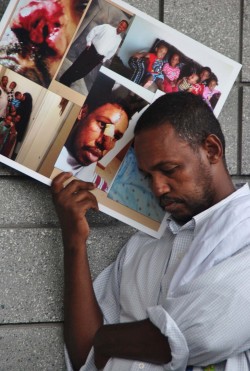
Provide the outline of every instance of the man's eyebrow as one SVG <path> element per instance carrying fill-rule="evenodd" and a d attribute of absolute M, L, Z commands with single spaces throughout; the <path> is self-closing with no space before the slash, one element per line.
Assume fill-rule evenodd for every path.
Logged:
<path fill-rule="evenodd" d="M 108 123 L 106 124 L 110 124 L 115 125 L 115 123 L 111 121 L 111 119 L 109 117 L 101 115 L 97 115 L 96 117 L 97 121 L 102 121 Z"/>
<path fill-rule="evenodd" d="M 174 163 L 169 161 L 162 161 L 152 166 L 147 170 L 151 171 L 158 170 L 160 168 L 164 166 L 169 165 L 173 166 L 174 165 L 178 165 Z M 140 171 L 145 172 L 146 172 L 146 171 L 138 167 Z"/>

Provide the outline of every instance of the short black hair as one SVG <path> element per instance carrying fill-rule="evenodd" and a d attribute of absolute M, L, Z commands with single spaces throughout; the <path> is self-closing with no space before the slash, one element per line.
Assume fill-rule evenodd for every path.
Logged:
<path fill-rule="evenodd" d="M 129 25 L 129 24 L 127 20 L 123 19 L 119 22 L 119 24 L 123 22 L 127 24 L 127 28 Z"/>
<path fill-rule="evenodd" d="M 107 96 L 100 99 L 98 101 L 90 100 L 87 99 L 85 103 L 88 107 L 88 114 L 89 114 L 94 111 L 98 108 L 106 104 L 111 104 L 120 106 L 127 115 L 129 121 L 132 115 L 132 112 L 128 104 L 124 99 L 116 97 L 111 96 L 113 95 L 108 96 L 107 94 Z"/>
<path fill-rule="evenodd" d="M 175 93 L 169 93 L 162 96 L 152 103 L 139 119 L 135 127 L 134 132 L 135 136 L 145 130 L 160 126 L 165 124 L 169 124 L 174 128 L 176 133 L 184 140 L 189 143 L 191 147 L 195 150 L 204 143 L 205 139 L 211 134 L 216 135 L 222 143 L 223 151 L 223 156 L 225 156 L 225 139 L 219 122 L 211 110 L 201 97 L 187 92 L 177 92 Z"/>
<path fill-rule="evenodd" d="M 199 72 L 200 75 L 203 71 L 205 71 L 209 72 L 210 75 L 212 72 L 211 68 L 207 66 L 205 66 L 201 68 Z"/>

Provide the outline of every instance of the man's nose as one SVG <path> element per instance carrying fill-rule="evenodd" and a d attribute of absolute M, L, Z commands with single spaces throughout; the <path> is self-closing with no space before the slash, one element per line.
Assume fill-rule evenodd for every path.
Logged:
<path fill-rule="evenodd" d="M 162 195 L 170 192 L 171 188 L 168 181 L 165 176 L 158 174 L 160 175 L 156 175 L 152 176 L 151 181 L 151 188 L 156 197 L 160 197 Z"/>
<path fill-rule="evenodd" d="M 115 139 L 102 133 L 99 137 L 97 141 L 96 142 L 98 147 L 103 151 L 108 151 L 110 150 L 114 147 L 115 143 Z"/>

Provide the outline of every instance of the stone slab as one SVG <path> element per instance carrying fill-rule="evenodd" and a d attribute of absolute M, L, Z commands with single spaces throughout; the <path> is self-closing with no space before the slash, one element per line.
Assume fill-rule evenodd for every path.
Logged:
<path fill-rule="evenodd" d="M 240 31 L 239 27 L 241 6 L 240 1 L 230 0 L 225 0 L 217 2 L 213 0 L 178 0 L 178 3 L 174 0 L 170 0 L 168 1 L 164 1 L 164 22 L 170 26 L 211 48 L 235 60 L 239 61 L 239 47 Z"/>
<path fill-rule="evenodd" d="M 1 281 L 0 304 L 0 323 L 17 323 L 46 322 L 61 321 L 63 318 L 63 305 L 62 301 L 63 287 L 63 250 L 60 230 L 58 228 L 52 229 L 41 228 L 21 229 L 0 229 L 0 261 Z M 124 225 L 120 225 L 116 228 L 93 228 L 88 241 L 88 251 L 91 271 L 93 278 L 115 259 L 122 246 L 127 242 L 134 230 Z"/>
<path fill-rule="evenodd" d="M 243 106 L 242 127 L 242 174 L 245 175 L 249 175 L 250 177 L 250 104 L 249 106 L 250 98 L 250 87 L 248 86 L 243 88 Z"/>
<path fill-rule="evenodd" d="M 0 177 L 0 199 L 1 203 L 0 214 L 0 227 L 10 227 L 21 226 L 25 227 L 38 226 L 50 226 L 54 227 L 59 225 L 57 217 L 55 212 L 49 187 L 37 181 L 27 177 Z M 91 227 L 96 227 L 105 225 L 116 226 L 123 224 L 112 217 L 100 212 L 89 212 L 88 217 L 89 223 Z"/>
<path fill-rule="evenodd" d="M 242 57 L 242 61 L 243 65 L 242 72 L 242 81 L 244 81 L 249 82 L 250 80 L 250 4 L 249 0 L 244 0 L 243 17 L 243 36 Z"/>
<path fill-rule="evenodd" d="M 10 326 L 0 326 L 0 371 L 65 371 L 66 369 L 64 361 L 63 348 L 63 342 L 62 325 L 53 324 L 55 325 L 32 325 Z"/>
<path fill-rule="evenodd" d="M 159 19 L 159 1 L 157 0 L 148 0 L 150 1 L 144 0 L 127 0 L 126 2 L 131 5 L 153 17 L 157 19 Z"/>
<path fill-rule="evenodd" d="M 234 86 L 229 95 L 226 101 L 218 118 L 225 136 L 226 144 L 226 156 L 227 164 L 229 171 L 231 175 L 239 173 L 238 172 L 238 128 L 239 130 L 238 123 L 239 119 L 238 104 L 238 87 Z"/>

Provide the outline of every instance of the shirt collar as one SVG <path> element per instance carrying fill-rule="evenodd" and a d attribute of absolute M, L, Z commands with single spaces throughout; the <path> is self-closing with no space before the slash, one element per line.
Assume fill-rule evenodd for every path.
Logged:
<path fill-rule="evenodd" d="M 188 229 L 192 229 L 196 231 L 197 232 L 198 231 L 200 226 L 202 226 L 203 222 L 204 221 L 216 210 L 221 207 L 235 199 L 242 196 L 250 195 L 249 185 L 247 183 L 245 184 L 240 186 L 240 188 L 235 191 L 227 197 L 209 208 L 200 213 L 196 215 L 189 221 L 183 225 L 174 220 L 171 215 L 167 218 L 167 224 L 169 229 L 170 229 L 173 234 L 177 234 L 181 230 Z"/>

